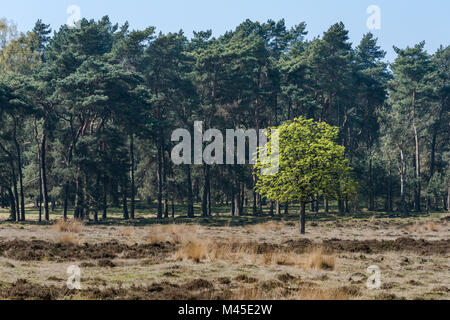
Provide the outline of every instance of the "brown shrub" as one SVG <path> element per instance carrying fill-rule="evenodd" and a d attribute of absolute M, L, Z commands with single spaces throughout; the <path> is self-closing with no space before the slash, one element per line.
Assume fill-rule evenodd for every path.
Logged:
<path fill-rule="evenodd" d="M 198 263 L 207 258 L 208 254 L 208 246 L 205 240 L 200 239 L 195 237 L 196 236 L 191 236 L 191 239 L 183 238 L 181 246 L 178 249 L 175 255 L 175 260 L 191 260 Z"/>
<path fill-rule="evenodd" d="M 348 300 L 353 298 L 359 295 L 359 290 L 350 290 L 344 287 L 339 288 L 320 289 L 314 288 L 303 288 L 297 293 L 296 299 L 301 300 Z"/>
<path fill-rule="evenodd" d="M 332 253 L 328 253 L 321 247 L 316 247 L 309 252 L 305 254 L 305 258 L 303 262 L 303 266 L 305 270 L 334 270 L 336 262 L 336 256 Z"/>
<path fill-rule="evenodd" d="M 65 234 L 58 236 L 57 241 L 58 242 L 62 244 L 68 244 L 79 245 L 79 240 L 75 235 L 71 233 L 66 233 L 68 234 Z"/>
<path fill-rule="evenodd" d="M 133 232 L 132 228 L 126 228 L 121 231 L 121 236 L 126 237 L 130 237 Z"/>
<path fill-rule="evenodd" d="M 280 222 L 273 221 L 269 221 L 264 223 L 252 225 L 245 226 L 244 229 L 250 232 L 261 232 L 274 231 L 278 231 L 282 229 L 283 228 L 283 224 Z"/>
<path fill-rule="evenodd" d="M 409 232 L 413 233 L 416 232 L 420 233 L 429 232 L 437 232 L 441 229 L 441 225 L 436 222 L 427 222 L 425 223 L 416 223 L 412 225 L 407 228 Z"/>
<path fill-rule="evenodd" d="M 57 232 L 64 232 L 77 233 L 81 232 L 83 225 L 79 220 L 74 219 L 69 221 L 65 220 L 58 220 L 53 226 L 53 230 Z"/>
<path fill-rule="evenodd" d="M 198 225 L 172 224 L 170 225 L 157 225 L 149 227 L 148 230 L 147 242 L 151 244 L 168 242 L 173 244 L 180 243 L 185 243 L 189 241 L 193 235 L 197 234 L 199 227 Z"/>

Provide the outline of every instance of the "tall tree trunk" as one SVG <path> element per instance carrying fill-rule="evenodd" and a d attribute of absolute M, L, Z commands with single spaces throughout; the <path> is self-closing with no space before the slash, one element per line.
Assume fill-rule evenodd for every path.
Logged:
<path fill-rule="evenodd" d="M 41 182 L 42 180 L 41 161 L 40 160 L 41 156 L 39 151 L 38 153 L 38 157 L 39 175 L 39 184 L 38 182 L 39 187 L 39 191 L 38 208 L 39 212 L 38 219 L 39 222 L 42 222 L 42 201 L 43 199 L 42 184 Z"/>
<path fill-rule="evenodd" d="M 208 188 L 208 216 L 212 216 L 212 209 L 211 192 L 211 182 L 209 179 Z M 209 173 L 208 176 L 210 176 Z"/>
<path fill-rule="evenodd" d="M 83 221 L 85 219 L 89 220 L 90 216 L 90 202 L 88 191 L 88 185 L 87 176 L 85 173 L 83 176 L 83 208 L 82 213 L 83 211 L 82 217 Z"/>
<path fill-rule="evenodd" d="M 235 208 L 236 210 L 235 205 L 235 192 L 236 194 L 235 189 L 233 184 L 231 187 L 231 215 L 234 216 L 235 216 L 236 213 Z"/>
<path fill-rule="evenodd" d="M 18 173 L 19 181 L 18 179 L 19 184 L 20 198 L 20 214 L 21 212 L 20 219 L 21 221 L 25 221 L 26 219 L 25 205 L 24 196 L 23 177 L 22 164 L 22 157 L 19 142 L 18 144 L 16 129 L 17 131 L 17 123 L 16 119 L 14 119 L 14 123 L 13 140 L 15 145 L 17 158 Z"/>
<path fill-rule="evenodd" d="M 302 201 L 301 203 L 300 201 L 300 234 L 304 235 L 306 230 L 305 231 L 306 219 L 306 203 Z"/>
<path fill-rule="evenodd" d="M 240 209 L 240 215 L 243 215 L 244 211 L 245 199 L 245 184 L 242 182 L 240 185 L 241 191 L 240 206 L 239 211 Z"/>
<path fill-rule="evenodd" d="M 369 165 L 369 187 L 369 191 L 368 195 L 369 195 L 368 207 L 369 211 L 374 211 L 374 193 L 373 174 L 373 170 L 372 157 L 370 154 Z"/>
<path fill-rule="evenodd" d="M 127 189 L 125 183 L 126 182 L 124 182 L 121 188 L 122 190 L 122 197 L 123 215 L 123 219 L 127 220 L 129 219 L 129 215 L 127 201 Z"/>
<path fill-rule="evenodd" d="M 167 163 L 165 153 L 165 142 L 163 137 L 162 144 L 162 158 L 163 168 L 162 166 L 163 172 L 163 206 L 164 218 L 167 219 L 169 218 L 169 201 L 168 196 L 167 175 Z"/>
<path fill-rule="evenodd" d="M 107 196 L 106 181 L 103 181 L 102 191 L 102 195 L 103 201 L 102 199 L 103 209 L 102 216 L 102 220 L 106 220 L 107 218 Z M 105 178 L 104 180 L 106 180 Z"/>
<path fill-rule="evenodd" d="M 387 193 L 387 212 L 392 212 L 393 208 L 392 188 L 392 178 L 391 165 L 391 161 L 389 158 L 388 169 L 388 174 Z"/>
<path fill-rule="evenodd" d="M 202 200 L 202 215 L 203 217 L 207 217 L 208 215 L 208 200 L 209 184 L 210 180 L 209 175 L 209 168 L 207 164 L 204 164 L 203 167 L 203 177 L 204 182 Z"/>
<path fill-rule="evenodd" d="M 43 130 L 41 142 L 41 154 L 40 158 L 41 164 L 40 163 L 41 175 L 40 173 L 41 179 L 42 197 L 43 205 L 44 219 L 47 221 L 51 220 L 50 219 L 49 211 L 48 196 L 47 178 L 46 161 L 46 136 L 45 127 Z M 45 126 L 45 121 L 43 125 Z"/>
<path fill-rule="evenodd" d="M 171 199 L 171 213 L 173 220 L 175 217 L 175 206 L 173 196 Z"/>
<path fill-rule="evenodd" d="M 82 184 L 80 174 L 80 168 L 77 164 L 76 182 L 75 191 L 74 216 L 75 219 L 82 219 L 82 194 L 81 196 L 82 190 Z"/>
<path fill-rule="evenodd" d="M 16 201 L 14 197 L 13 193 L 10 187 L 7 188 L 7 189 L 9 197 L 10 203 L 10 217 L 12 221 L 16 221 L 17 214 L 16 207 Z"/>
<path fill-rule="evenodd" d="M 15 217 L 15 221 L 18 222 L 20 221 L 20 215 L 19 202 L 19 198 L 17 184 L 17 179 L 13 163 L 11 163 L 12 169 L 13 190 L 14 191 L 15 205 L 16 212 Z"/>
<path fill-rule="evenodd" d="M 163 191 L 162 160 L 162 149 L 160 141 L 160 138 L 158 138 L 158 142 L 157 163 L 157 190 L 158 188 L 157 195 L 157 217 L 158 219 L 162 219 L 163 215 L 162 200 L 163 195 Z"/>
<path fill-rule="evenodd" d="M 416 92 L 417 91 L 413 90 L 412 105 L 412 114 L 413 112 L 412 118 L 413 128 L 415 143 L 415 179 L 416 177 L 415 186 L 415 197 L 414 206 L 416 211 L 421 211 L 421 175 L 420 158 L 419 139 L 416 124 L 416 110 L 415 106 L 416 98 Z"/>
<path fill-rule="evenodd" d="M 187 183 L 187 188 L 188 208 L 188 217 L 193 218 L 194 216 L 194 209 L 193 196 L 192 185 L 191 172 L 191 168 L 189 164 L 185 165 L 186 169 Z"/>
<path fill-rule="evenodd" d="M 20 147 L 18 147 L 18 160 L 17 158 L 18 166 L 18 174 L 19 178 L 18 183 L 19 181 L 20 201 L 20 214 L 21 212 L 20 220 L 25 222 L 26 218 L 25 204 L 24 197 L 24 193 L 23 178 L 22 163 Z"/>
<path fill-rule="evenodd" d="M 280 202 L 278 201 L 276 201 L 276 214 L 277 216 L 281 215 L 280 204 Z"/>
<path fill-rule="evenodd" d="M 342 199 L 338 199 L 338 206 L 339 214 L 342 214 L 340 215 L 344 214 L 344 201 Z"/>
<path fill-rule="evenodd" d="M 436 152 L 437 139 L 440 125 L 444 110 L 446 109 L 445 106 L 445 101 L 441 101 L 441 107 L 438 118 L 435 122 L 433 126 L 433 129 L 430 156 L 430 170 L 429 179 L 431 180 L 435 172 L 436 162 L 435 158 Z M 427 197 L 427 208 L 429 209 L 431 205 L 430 201 L 432 200 Z"/>
<path fill-rule="evenodd" d="M 450 183 L 448 184 L 447 193 L 447 210 L 450 214 Z"/>
<path fill-rule="evenodd" d="M 253 215 L 258 215 L 257 208 L 257 194 L 256 192 L 254 187 L 252 192 L 253 198 L 252 211 Z M 253 186 L 257 185 L 256 184 L 256 175 L 254 175 L 252 176 L 253 182 Z"/>
<path fill-rule="evenodd" d="M 327 198 L 324 198 L 324 209 L 325 213 L 329 213 L 329 203 Z"/>
<path fill-rule="evenodd" d="M 400 149 L 400 175 L 400 190 L 401 206 L 401 210 L 404 214 L 407 210 L 406 210 L 405 181 L 405 162 L 403 150 Z"/>
<path fill-rule="evenodd" d="M 234 202 L 233 200 L 235 207 L 235 215 L 237 216 L 241 216 L 242 214 L 242 205 L 241 201 L 242 201 L 240 189 L 240 185 L 239 187 L 239 190 L 235 193 L 234 198 Z"/>
<path fill-rule="evenodd" d="M 135 219 L 135 165 L 134 144 L 134 134 L 131 134 L 130 137 L 130 198 L 131 196 L 130 203 L 130 215 L 131 219 Z"/>
<path fill-rule="evenodd" d="M 64 186 L 64 191 L 63 208 L 63 216 L 64 220 L 66 220 L 68 215 L 68 204 L 69 188 L 69 184 L 67 181 Z"/>

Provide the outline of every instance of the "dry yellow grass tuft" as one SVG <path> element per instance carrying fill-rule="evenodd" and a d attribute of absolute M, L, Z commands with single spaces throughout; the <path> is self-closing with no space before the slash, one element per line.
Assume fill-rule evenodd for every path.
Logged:
<path fill-rule="evenodd" d="M 126 228 L 121 231 L 121 236 L 126 237 L 130 237 L 133 232 L 132 228 Z"/>
<path fill-rule="evenodd" d="M 65 220 L 58 220 L 53 226 L 53 230 L 57 232 L 66 232 L 77 233 L 81 232 L 83 225 L 79 220 L 74 219 L 69 221 Z"/>
<path fill-rule="evenodd" d="M 427 232 L 437 232 L 441 229 L 441 225 L 436 222 L 432 221 L 431 222 L 423 223 L 416 223 L 412 225 L 407 228 L 409 232 L 413 233 L 416 232 L 420 233 Z"/>
<path fill-rule="evenodd" d="M 232 292 L 231 300 L 277 300 L 281 299 L 300 300 L 348 300 L 357 298 L 360 294 L 359 290 L 354 288 L 341 287 L 339 288 L 302 288 L 297 291 L 293 291 L 287 294 L 284 290 L 279 290 L 279 288 L 274 288 L 273 290 L 269 290 L 262 285 L 252 286 L 240 287 Z"/>
<path fill-rule="evenodd" d="M 193 235 L 196 235 L 199 229 L 199 225 L 191 225 L 174 224 L 170 225 L 157 225 L 149 227 L 148 230 L 147 242 L 151 244 L 158 243 L 168 242 L 173 243 L 186 243 L 191 239 Z"/>
<path fill-rule="evenodd" d="M 305 258 L 303 262 L 303 266 L 305 270 L 334 270 L 336 263 L 336 256 L 332 253 L 328 253 L 321 247 L 316 247 L 309 252 L 305 254 Z"/>
<path fill-rule="evenodd" d="M 272 300 L 276 298 L 266 290 L 264 290 L 260 287 L 241 287 L 235 291 L 233 291 L 232 295 L 231 300 Z"/>
<path fill-rule="evenodd" d="M 300 255 L 294 253 L 278 252 L 267 252 L 262 255 L 262 263 L 265 265 L 291 266 L 298 266 L 302 264 L 302 260 Z"/>
<path fill-rule="evenodd" d="M 244 229 L 250 232 L 261 232 L 274 231 L 278 231 L 282 229 L 283 228 L 283 224 L 280 222 L 273 221 L 269 221 L 264 223 L 252 225 L 245 226 Z"/>
<path fill-rule="evenodd" d="M 295 298 L 299 300 L 348 300 L 354 297 L 349 291 L 344 288 L 332 288 L 326 289 L 308 288 L 304 288 L 300 290 Z"/>
<path fill-rule="evenodd" d="M 180 247 L 177 251 L 175 255 L 175 260 L 191 260 L 198 263 L 204 260 L 208 257 L 208 245 L 205 241 L 194 236 L 193 235 L 190 239 L 184 238 L 182 243 Z"/>
<path fill-rule="evenodd" d="M 79 245 L 79 240 L 74 234 L 70 233 L 67 233 L 62 235 L 57 238 L 57 242 L 64 244 L 68 244 Z"/>
<path fill-rule="evenodd" d="M 173 225 L 156 225 L 148 228 L 147 242 L 152 244 L 168 242 L 179 245 L 174 257 L 176 261 L 185 260 L 191 260 L 195 262 L 220 260 L 235 263 L 248 263 L 275 266 L 302 266 L 307 270 L 313 269 L 318 270 L 334 270 L 335 266 L 335 254 L 327 254 L 323 248 L 316 248 L 305 255 L 303 255 L 274 247 L 266 246 L 255 243 L 239 241 L 232 237 L 225 239 L 214 241 L 197 236 L 201 227 L 197 225 Z M 276 221 L 275 223 L 266 223 L 249 227 L 252 230 L 274 230 L 283 226 Z"/>

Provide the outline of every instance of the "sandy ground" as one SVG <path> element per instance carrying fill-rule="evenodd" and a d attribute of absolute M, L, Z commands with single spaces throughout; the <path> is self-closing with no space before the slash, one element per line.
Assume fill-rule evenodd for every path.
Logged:
<path fill-rule="evenodd" d="M 103 226 L 85 225 L 76 233 L 59 232 L 49 225 L 0 223 L 0 298 L 7 299 L 265 299 L 450 299 L 450 218 L 443 213 L 412 218 L 379 218 L 369 215 L 365 218 L 324 216 L 307 223 L 307 235 L 299 236 L 295 217 L 277 222 L 232 227 L 200 225 L 179 226 L 176 230 L 159 226 Z M 333 257 L 333 266 L 310 268 L 304 265 L 311 257 L 312 248 L 324 248 L 324 255 Z M 70 275 L 66 270 L 74 264 L 81 269 L 81 290 L 68 290 L 66 283 Z M 368 274 L 367 268 L 374 265 L 380 267 L 380 289 L 367 289 Z M 222 256 L 212 256 L 207 252 L 229 244 L 239 244 L 240 248 L 251 248 L 243 253 L 232 252 Z M 184 251 L 192 249 L 191 243 L 198 245 L 193 249 L 202 251 L 199 259 L 190 258 Z M 267 257 L 281 253 L 287 258 L 267 261 Z M 200 243 L 207 243 L 206 247 L 197 248 Z"/>

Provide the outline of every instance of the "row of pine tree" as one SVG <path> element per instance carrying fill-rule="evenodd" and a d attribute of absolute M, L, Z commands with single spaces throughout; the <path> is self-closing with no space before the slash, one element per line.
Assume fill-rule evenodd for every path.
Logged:
<path fill-rule="evenodd" d="M 349 42 L 348 32 L 342 22 L 332 26 L 320 37 L 306 41 L 307 29 L 305 22 L 288 29 L 283 20 L 263 23 L 246 20 L 234 30 L 215 38 L 210 31 L 195 32 L 190 40 L 182 32 L 165 34 L 156 32 L 154 26 L 140 31 L 130 30 L 128 24 L 118 26 L 105 17 L 98 21 L 82 19 L 80 28 L 62 27 L 52 34 L 50 27 L 39 20 L 31 32 L 19 34 L 14 25 L 4 19 L 0 21 L 0 205 L 10 208 L 11 220 L 26 221 L 26 208 L 32 204 L 39 208 L 39 219 L 49 220 L 52 209 L 60 207 L 65 218 L 72 214 L 79 219 L 106 219 L 110 207 L 121 207 L 124 219 L 133 218 L 142 201 L 156 206 L 157 217 L 162 219 L 174 214 L 174 206 L 182 204 L 187 216 L 194 217 L 194 204 L 201 204 L 201 216 L 210 216 L 215 205 L 228 205 L 233 215 L 260 214 L 268 207 L 271 214 L 287 212 L 291 203 L 270 203 L 254 191 L 256 179 L 251 165 L 174 165 L 169 157 L 172 149 L 171 134 L 177 127 L 192 130 L 194 121 L 203 121 L 205 129 L 260 129 L 278 125 L 300 116 L 339 127 L 339 143 L 344 146 L 359 188 L 357 198 L 321 199 L 310 206 L 312 210 L 330 210 L 331 201 L 337 201 L 339 212 L 362 208 L 403 212 L 448 209 L 450 192 L 449 98 L 450 94 L 450 46 L 442 47 L 433 54 L 425 52 L 423 42 L 404 49 L 394 48 L 398 58 L 391 64 L 385 62 L 385 53 L 377 44 L 377 40 L 370 32 L 355 46 Z"/>

